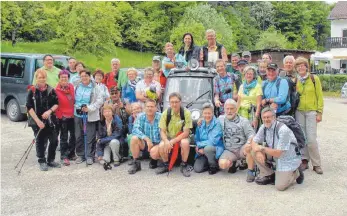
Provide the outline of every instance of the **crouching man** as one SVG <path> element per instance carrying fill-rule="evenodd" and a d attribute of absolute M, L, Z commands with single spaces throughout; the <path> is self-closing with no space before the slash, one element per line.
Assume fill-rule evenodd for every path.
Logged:
<path fill-rule="evenodd" d="M 271 184 L 275 183 L 276 190 L 284 191 L 296 181 L 299 185 L 303 182 L 304 178 L 303 172 L 299 168 L 301 161 L 301 156 L 296 153 L 295 149 L 297 141 L 293 133 L 285 124 L 279 123 L 276 119 L 276 114 L 273 109 L 269 107 L 265 107 L 261 113 L 262 119 L 264 124 L 261 126 L 258 132 L 253 139 L 252 144 L 252 155 L 256 163 L 260 170 L 260 174 L 255 180 L 257 184 L 262 185 Z M 270 166 L 274 163 L 276 168 L 274 173 L 273 166 Z"/>
<path fill-rule="evenodd" d="M 190 111 L 182 107 L 181 106 L 181 97 L 179 93 L 174 92 L 169 95 L 169 100 L 170 108 L 169 108 L 163 112 L 159 123 L 161 138 L 162 140 L 159 146 L 160 157 L 163 161 L 163 165 L 156 170 L 156 174 L 160 174 L 168 172 L 169 160 L 169 155 L 175 143 L 180 143 L 181 157 L 182 162 L 180 169 L 181 173 L 186 177 L 190 177 L 190 170 L 187 163 L 188 158 L 190 149 L 190 141 L 188 137 L 190 132 L 190 130 L 193 126 Z"/>
<path fill-rule="evenodd" d="M 225 115 L 221 115 L 219 118 L 223 129 L 224 139 L 224 150 L 219 160 L 219 165 L 220 169 L 227 170 L 231 173 L 235 173 L 237 170 L 237 165 L 236 167 L 237 160 L 244 159 L 246 158 L 247 162 L 252 160 L 252 156 L 249 154 L 245 155 L 245 148 L 250 148 L 250 144 L 253 136 L 254 136 L 254 131 L 252 127 L 247 119 L 237 114 L 237 103 L 232 99 L 227 99 L 224 105 Z"/>
<path fill-rule="evenodd" d="M 138 159 L 141 151 L 147 151 L 150 153 L 151 159 L 149 167 L 153 169 L 157 167 L 157 161 L 160 157 L 159 153 L 160 133 L 159 127 L 159 123 L 161 116 L 161 114 L 157 112 L 156 105 L 156 101 L 151 99 L 147 99 L 145 103 L 145 112 L 140 114 L 136 119 L 132 131 L 132 137 L 130 141 L 130 148 L 133 158 L 133 162 L 132 162 L 128 171 L 129 174 L 135 174 L 136 172 L 141 170 L 141 163 Z"/>

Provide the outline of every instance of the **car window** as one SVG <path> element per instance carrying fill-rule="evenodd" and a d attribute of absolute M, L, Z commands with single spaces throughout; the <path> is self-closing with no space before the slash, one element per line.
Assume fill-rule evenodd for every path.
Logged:
<path fill-rule="evenodd" d="M 7 66 L 5 65 L 4 67 L 8 67 L 3 71 L 7 71 L 5 73 L 1 72 L 3 73 L 1 75 L 6 77 L 23 78 L 24 74 L 25 66 L 25 59 L 19 59 L 9 58 L 7 62 Z M 1 61 L 1 64 L 3 64 L 3 61 Z"/>
<path fill-rule="evenodd" d="M 67 58 L 59 57 L 54 57 L 53 55 L 54 61 L 54 66 L 61 69 L 66 68 L 64 69 L 68 68 L 68 60 Z M 43 67 L 43 60 L 41 59 L 36 59 L 35 62 L 35 70 L 37 70 L 39 68 Z"/>
<path fill-rule="evenodd" d="M 7 71 L 7 67 L 6 62 L 7 59 L 3 58 L 1 58 L 1 76 L 6 76 Z"/>

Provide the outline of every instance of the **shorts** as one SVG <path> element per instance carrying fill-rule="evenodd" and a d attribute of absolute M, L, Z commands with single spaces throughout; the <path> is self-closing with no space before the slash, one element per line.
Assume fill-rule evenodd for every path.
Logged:
<path fill-rule="evenodd" d="M 245 146 L 244 144 L 241 148 L 234 150 L 230 151 L 225 149 L 219 159 L 223 159 L 228 160 L 234 162 L 241 159 L 245 159 L 244 150 Z"/>
<path fill-rule="evenodd" d="M 143 150 L 140 151 L 147 152 L 148 152 L 148 145 L 146 141 L 141 139 L 140 139 L 144 145 L 145 146 Z M 160 143 L 154 143 L 153 141 L 153 146 L 155 146 L 159 144 Z"/>

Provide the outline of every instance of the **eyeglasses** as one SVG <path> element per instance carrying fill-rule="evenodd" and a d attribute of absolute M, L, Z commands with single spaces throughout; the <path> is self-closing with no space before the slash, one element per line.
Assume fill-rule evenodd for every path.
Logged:
<path fill-rule="evenodd" d="M 177 104 L 181 102 L 182 101 L 169 101 L 170 104 Z"/>
<path fill-rule="evenodd" d="M 114 92 L 110 93 L 110 95 L 115 95 L 119 93 L 117 92 Z"/>
<path fill-rule="evenodd" d="M 305 68 L 307 66 L 305 65 L 297 65 L 296 68 Z"/>

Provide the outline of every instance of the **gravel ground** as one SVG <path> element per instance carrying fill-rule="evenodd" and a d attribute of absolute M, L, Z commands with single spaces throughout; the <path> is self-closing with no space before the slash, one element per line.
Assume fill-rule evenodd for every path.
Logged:
<path fill-rule="evenodd" d="M 346 126 L 347 120 L 346 109 L 346 100 L 326 98 L 325 103 L 324 118 L 318 129 L 320 147 L 324 174 L 319 176 L 311 170 L 305 171 L 305 182 L 301 185 L 295 185 L 283 192 L 276 191 L 273 185 L 261 186 L 245 181 L 246 171 L 239 171 L 234 174 L 220 172 L 211 177 L 207 173 L 199 174 L 193 173 L 190 178 L 184 178 L 176 167 L 168 177 L 164 175 L 156 176 L 154 171 L 148 169 L 148 162 L 142 162 L 142 171 L 131 176 L 127 174 L 128 166 L 125 164 L 106 172 L 97 164 L 87 167 L 83 164 L 70 166 L 43 172 L 39 171 L 35 154 L 35 149 L 32 150 L 20 176 L 14 170 L 15 165 L 24 152 L 33 137 L 30 127 L 23 130 L 25 122 L 16 123 L 9 121 L 5 115 L 1 114 L 1 215 L 90 215 L 94 214 L 103 215 L 245 215 L 298 215 L 302 216 L 311 215 L 347 215 L 347 191 L 346 172 L 347 160 L 343 159 L 347 153 L 344 145 L 347 139 Z"/>

